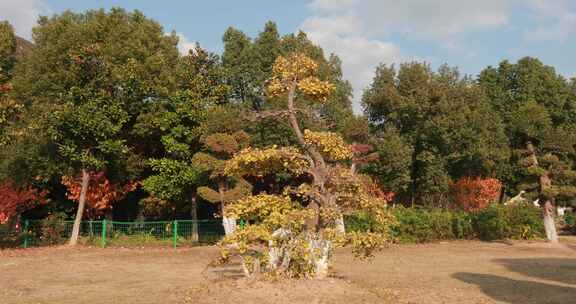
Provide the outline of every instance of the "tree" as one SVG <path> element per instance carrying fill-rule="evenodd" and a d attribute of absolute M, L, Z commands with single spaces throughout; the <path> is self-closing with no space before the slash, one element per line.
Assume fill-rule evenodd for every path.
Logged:
<path fill-rule="evenodd" d="M 237 128 L 234 121 L 238 119 L 237 113 L 233 114 L 233 119 L 227 119 L 231 112 L 225 105 L 230 92 L 230 87 L 226 82 L 226 73 L 217 56 L 206 51 L 198 45 L 187 54 L 180 59 L 176 73 L 177 79 L 177 88 L 168 98 L 158 105 L 157 111 L 141 118 L 138 128 L 138 132 L 145 135 L 152 133 L 158 134 L 158 139 L 163 145 L 158 157 L 149 159 L 153 172 L 143 183 L 144 188 L 154 196 L 162 201 L 177 202 L 187 202 L 190 207 L 190 213 L 193 220 L 197 220 L 197 187 L 204 185 L 206 181 L 202 174 L 205 170 L 205 164 L 195 164 L 193 158 L 202 148 L 202 136 L 207 136 L 218 131 L 227 124 L 232 128 Z M 193 225 L 193 237 L 197 239 L 197 226 Z"/>
<path fill-rule="evenodd" d="M 483 179 L 477 178 L 463 177 L 451 185 L 451 194 L 454 205 L 457 207 L 467 211 L 474 211 L 486 208 L 491 203 L 495 202 L 500 196 L 502 185 L 499 180 L 492 178 Z"/>
<path fill-rule="evenodd" d="M 510 159 L 510 168 L 506 181 L 509 185 L 507 189 L 527 192 L 528 197 L 533 199 L 537 198 L 542 206 L 544 222 L 548 239 L 554 242 L 558 241 L 554 221 L 554 205 L 558 202 L 569 205 L 574 201 L 576 189 L 573 185 L 576 175 L 574 171 L 576 138 L 573 131 L 576 124 L 576 96 L 569 83 L 551 67 L 543 65 L 538 59 L 526 57 L 514 64 L 504 61 L 497 68 L 489 67 L 482 71 L 478 81 L 490 98 L 492 105 L 505 123 L 506 131 L 513 153 Z"/>
<path fill-rule="evenodd" d="M 0 185 L 0 224 L 10 223 L 17 219 L 21 213 L 38 205 L 47 203 L 46 196 L 47 192 L 36 189 L 31 186 L 19 187 L 9 180 L 5 180 Z"/>
<path fill-rule="evenodd" d="M 491 107 L 488 98 L 474 81 L 466 77 L 462 78 L 456 69 L 443 66 L 436 72 L 432 71 L 428 65 L 419 63 L 407 63 L 401 65 L 397 72 L 394 67 L 382 65 L 377 69 L 375 79 L 362 98 L 365 112 L 373 126 L 376 136 L 380 138 L 376 146 L 383 167 L 372 166 L 372 172 L 391 173 L 395 178 L 381 177 L 385 187 L 398 192 L 400 197 L 409 197 L 412 203 L 428 204 L 432 203 L 446 205 L 450 182 L 464 176 L 498 176 L 500 169 L 509 157 L 509 149 L 501 120 Z"/>
<path fill-rule="evenodd" d="M 127 193 L 135 190 L 139 183 L 135 182 L 128 182 L 127 184 L 123 185 L 114 184 L 110 182 L 103 172 L 89 172 L 89 183 L 85 194 L 85 200 L 88 207 L 87 209 L 93 216 L 102 214 L 112 210 L 114 204 L 123 199 Z M 62 183 L 67 189 L 67 198 L 78 203 L 82 193 L 82 180 L 77 179 L 67 176 L 62 176 Z"/>
<path fill-rule="evenodd" d="M 286 119 L 297 139 L 298 146 L 255 148 L 247 148 L 239 152 L 227 162 L 225 169 L 226 175 L 259 178 L 272 175 L 287 174 L 293 176 L 293 182 L 278 193 L 261 193 L 243 198 L 228 205 L 227 215 L 247 220 L 246 227 L 225 238 L 222 244 L 236 244 L 243 261 L 244 270 L 247 275 L 253 275 L 262 269 L 282 275 L 293 276 L 311 276 L 319 278 L 326 277 L 332 252 L 336 245 L 352 244 L 357 255 L 369 255 L 389 239 L 388 225 L 393 219 L 386 209 L 386 201 L 373 195 L 367 190 L 365 177 L 355 173 L 343 164 L 354 156 L 340 135 L 330 132 L 320 132 L 307 129 L 302 131 L 297 116 L 297 107 L 305 106 L 307 101 L 327 102 L 334 86 L 329 82 L 317 78 L 318 63 L 301 53 L 293 53 L 285 57 L 280 55 L 275 63 L 272 76 L 267 83 L 268 98 L 285 104 L 285 109 L 266 113 L 281 119 Z M 365 211 L 379 223 L 375 230 L 364 233 L 357 232 L 343 233 L 337 224 L 344 214 L 354 214 Z M 222 251 L 226 257 L 229 248 Z"/>
<path fill-rule="evenodd" d="M 79 14 L 67 12 L 51 17 L 41 17 L 33 32 L 35 47 L 16 69 L 14 79 L 14 97 L 30 106 L 25 110 L 32 127 L 28 135 L 34 137 L 47 136 L 47 147 L 38 151 L 50 157 L 50 163 L 64 163 L 68 172 L 54 172 L 54 174 L 74 176 L 81 172 L 82 180 L 77 213 L 69 245 L 77 244 L 80 224 L 84 210 L 91 171 L 108 171 L 107 167 L 129 157 L 130 147 L 127 143 L 133 126 L 141 112 L 166 94 L 173 85 L 172 72 L 178 57 L 176 35 L 166 36 L 161 26 L 137 11 L 129 13 L 117 7 L 109 11 L 99 10 Z"/>
<path fill-rule="evenodd" d="M 245 180 L 241 177 L 230 177 L 225 174 L 225 168 L 226 160 L 230 158 L 241 149 L 246 148 L 249 144 L 249 137 L 244 131 L 239 131 L 232 134 L 220 133 L 215 133 L 207 136 L 202 140 L 207 152 L 198 152 L 193 156 L 192 163 L 195 167 L 209 174 L 210 181 L 216 184 L 216 191 L 206 185 L 197 189 L 199 195 L 207 201 L 218 205 L 221 212 L 222 222 L 226 235 L 231 235 L 236 229 L 236 218 L 228 217 L 226 207 L 228 204 L 236 201 L 248 195 L 252 195 L 252 186 Z"/>
<path fill-rule="evenodd" d="M 4 21 L 0 23 L 0 146 L 5 145 L 8 141 L 8 130 L 9 123 L 20 110 L 20 105 L 11 98 L 8 95 L 12 88 L 11 80 L 12 78 L 13 68 L 16 62 L 16 38 L 12 27 L 8 22 Z"/>
<path fill-rule="evenodd" d="M 333 131 L 341 131 L 346 128 L 345 123 L 353 115 L 351 103 L 352 89 L 348 81 L 344 80 L 341 67 L 341 60 L 335 55 L 325 56 L 324 51 L 310 41 L 304 32 L 279 36 L 276 24 L 268 21 L 258 36 L 252 39 L 242 32 L 230 27 L 223 36 L 224 50 L 222 57 L 223 66 L 228 71 L 227 82 L 232 89 L 231 99 L 247 105 L 257 112 L 264 112 L 282 109 L 283 104 L 270 101 L 265 91 L 265 81 L 271 77 L 274 63 L 278 55 L 287 55 L 296 51 L 304 53 L 318 63 L 318 75 L 334 84 L 335 88 L 328 98 L 330 102 L 318 103 L 304 96 L 299 100 L 307 105 L 299 110 L 304 112 L 297 118 L 304 127 L 314 129 L 323 129 Z M 267 117 L 262 117 L 250 125 L 246 130 L 251 136 L 253 147 L 264 147 L 272 144 L 283 145 L 292 145 L 298 143 L 288 123 Z"/>

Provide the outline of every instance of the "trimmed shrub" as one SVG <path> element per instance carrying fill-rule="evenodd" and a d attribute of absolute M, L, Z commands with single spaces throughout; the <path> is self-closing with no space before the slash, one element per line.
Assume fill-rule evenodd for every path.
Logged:
<path fill-rule="evenodd" d="M 478 238 L 484 240 L 519 239 L 532 239 L 542 237 L 544 231 L 539 209 L 529 205 L 517 206 L 492 205 L 487 208 L 474 212 L 467 212 L 458 210 L 435 208 L 430 209 L 424 208 L 406 208 L 401 206 L 392 209 L 397 222 L 392 228 L 392 232 L 397 242 L 402 243 L 421 243 L 444 240 L 467 239 Z M 366 231 L 373 228 L 374 222 L 366 215 L 347 217 L 346 222 L 346 228 L 350 231 Z"/>
<path fill-rule="evenodd" d="M 544 232 L 543 224 L 539 208 L 528 205 L 507 206 L 499 205 L 493 205 L 488 208 L 476 213 L 474 217 L 474 227 L 480 239 L 485 240 L 514 239 L 532 239 L 542 237 Z"/>
<path fill-rule="evenodd" d="M 398 224 L 392 228 L 395 237 L 401 243 L 421 243 L 442 240 L 474 238 L 471 219 L 468 213 L 460 211 L 436 208 L 432 209 L 396 207 L 393 212 L 396 217 Z"/>

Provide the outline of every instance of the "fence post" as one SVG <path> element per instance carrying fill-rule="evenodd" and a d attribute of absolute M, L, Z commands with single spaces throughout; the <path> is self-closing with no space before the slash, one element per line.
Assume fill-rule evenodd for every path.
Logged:
<path fill-rule="evenodd" d="M 240 229 L 244 229 L 245 225 L 245 223 L 243 219 L 240 219 L 240 226 L 239 224 L 240 228 Z"/>
<path fill-rule="evenodd" d="M 174 220 L 173 225 L 173 247 L 176 248 L 177 248 L 178 234 L 178 221 L 176 220 Z"/>
<path fill-rule="evenodd" d="M 101 246 L 103 249 L 106 245 L 106 241 L 107 227 L 107 221 L 105 218 L 102 222 L 101 242 Z"/>
<path fill-rule="evenodd" d="M 28 248 L 28 237 L 29 221 L 27 218 L 24 222 L 24 228 L 23 226 L 24 235 L 23 246 L 24 248 Z"/>

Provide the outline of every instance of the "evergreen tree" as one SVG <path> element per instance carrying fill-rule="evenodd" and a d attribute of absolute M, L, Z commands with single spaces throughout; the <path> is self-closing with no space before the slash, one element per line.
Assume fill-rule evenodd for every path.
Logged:
<path fill-rule="evenodd" d="M 400 197 L 410 197 L 412 203 L 446 203 L 448 189 L 451 181 L 463 176 L 491 176 L 499 174 L 499 167 L 508 157 L 508 147 L 502 124 L 498 116 L 491 108 L 487 98 L 473 81 L 466 77 L 462 78 L 456 69 L 443 66 L 436 72 L 432 71 L 428 65 L 419 63 L 401 64 L 398 72 L 394 67 L 382 65 L 378 68 L 372 84 L 362 97 L 366 115 L 373 125 L 379 144 L 376 148 L 380 155 L 380 163 L 383 167 L 371 166 L 372 173 L 391 174 L 398 178 L 380 177 L 389 190 L 400 191 Z M 390 146 L 384 138 L 390 141 Z"/>
<path fill-rule="evenodd" d="M 576 179 L 574 168 L 576 139 L 574 135 L 576 124 L 576 96 L 570 84 L 551 67 L 543 65 L 538 59 L 526 57 L 513 64 L 503 61 L 498 68 L 488 67 L 479 75 L 479 82 L 490 98 L 491 103 L 505 123 L 507 136 L 514 152 L 510 161 L 510 167 L 507 180 L 509 192 L 526 191 L 529 198 L 538 199 L 542 207 L 548 240 L 557 241 L 553 217 L 555 203 L 573 204 L 576 193 L 576 188 L 573 184 Z"/>
<path fill-rule="evenodd" d="M 117 7 L 109 11 L 97 10 L 79 14 L 67 12 L 51 17 L 40 17 L 38 26 L 33 29 L 35 47 L 17 66 L 14 77 L 14 96 L 27 106 L 27 127 L 24 135 L 34 138 L 42 138 L 43 145 L 38 151 L 47 162 L 54 164 L 55 176 L 82 174 L 82 189 L 70 244 L 74 245 L 77 241 L 81 219 L 84 212 L 85 199 L 91 170 L 106 171 L 130 158 L 131 147 L 127 144 L 134 124 L 143 110 L 159 100 L 173 88 L 173 70 L 178 57 L 176 36 L 166 36 L 162 27 L 139 12 L 127 12 Z M 26 171 L 34 177 L 34 172 Z"/>

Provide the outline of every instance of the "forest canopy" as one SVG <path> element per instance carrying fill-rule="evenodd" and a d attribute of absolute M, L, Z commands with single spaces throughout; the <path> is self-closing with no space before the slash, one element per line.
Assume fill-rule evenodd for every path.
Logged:
<path fill-rule="evenodd" d="M 464 203 L 461 186 L 477 190 L 489 184 L 491 202 L 502 202 L 521 193 L 528 199 L 564 205 L 575 204 L 576 80 L 567 79 L 536 58 L 525 57 L 515 62 L 503 61 L 487 67 L 475 76 L 463 76 L 455 66 L 443 65 L 436 69 L 424 61 L 377 66 L 372 83 L 362 92 L 362 115 L 352 112 L 352 90 L 336 54 L 328 54 L 301 32 L 281 36 L 274 21 L 267 22 L 254 38 L 231 26 L 222 34 L 223 52 L 217 55 L 197 45 L 184 55 L 177 52 L 178 37 L 142 13 L 116 8 L 78 13 L 70 11 L 39 19 L 31 44 L 16 36 L 10 23 L 0 22 L 0 182 L 7 193 L 15 193 L 8 209 L 0 207 L 0 218 L 42 218 L 57 211 L 76 218 L 209 218 L 217 214 L 230 224 L 245 211 L 232 206 L 243 202 L 248 204 L 258 195 L 274 204 L 288 204 L 286 199 L 308 205 L 311 198 L 294 198 L 287 188 L 313 198 L 314 186 L 326 191 L 327 175 L 338 176 L 349 196 L 351 189 L 393 204 L 455 208 L 488 203 L 475 197 Z M 116 195 L 98 210 L 82 201 L 97 194 L 81 195 L 80 188 L 89 189 L 104 185 Z M 358 179 L 346 179 L 342 168 L 348 168 Z M 341 216 L 343 211 L 326 202 Z M 234 233 L 233 224 L 226 231 Z M 307 175 L 302 172 L 321 170 Z"/>

